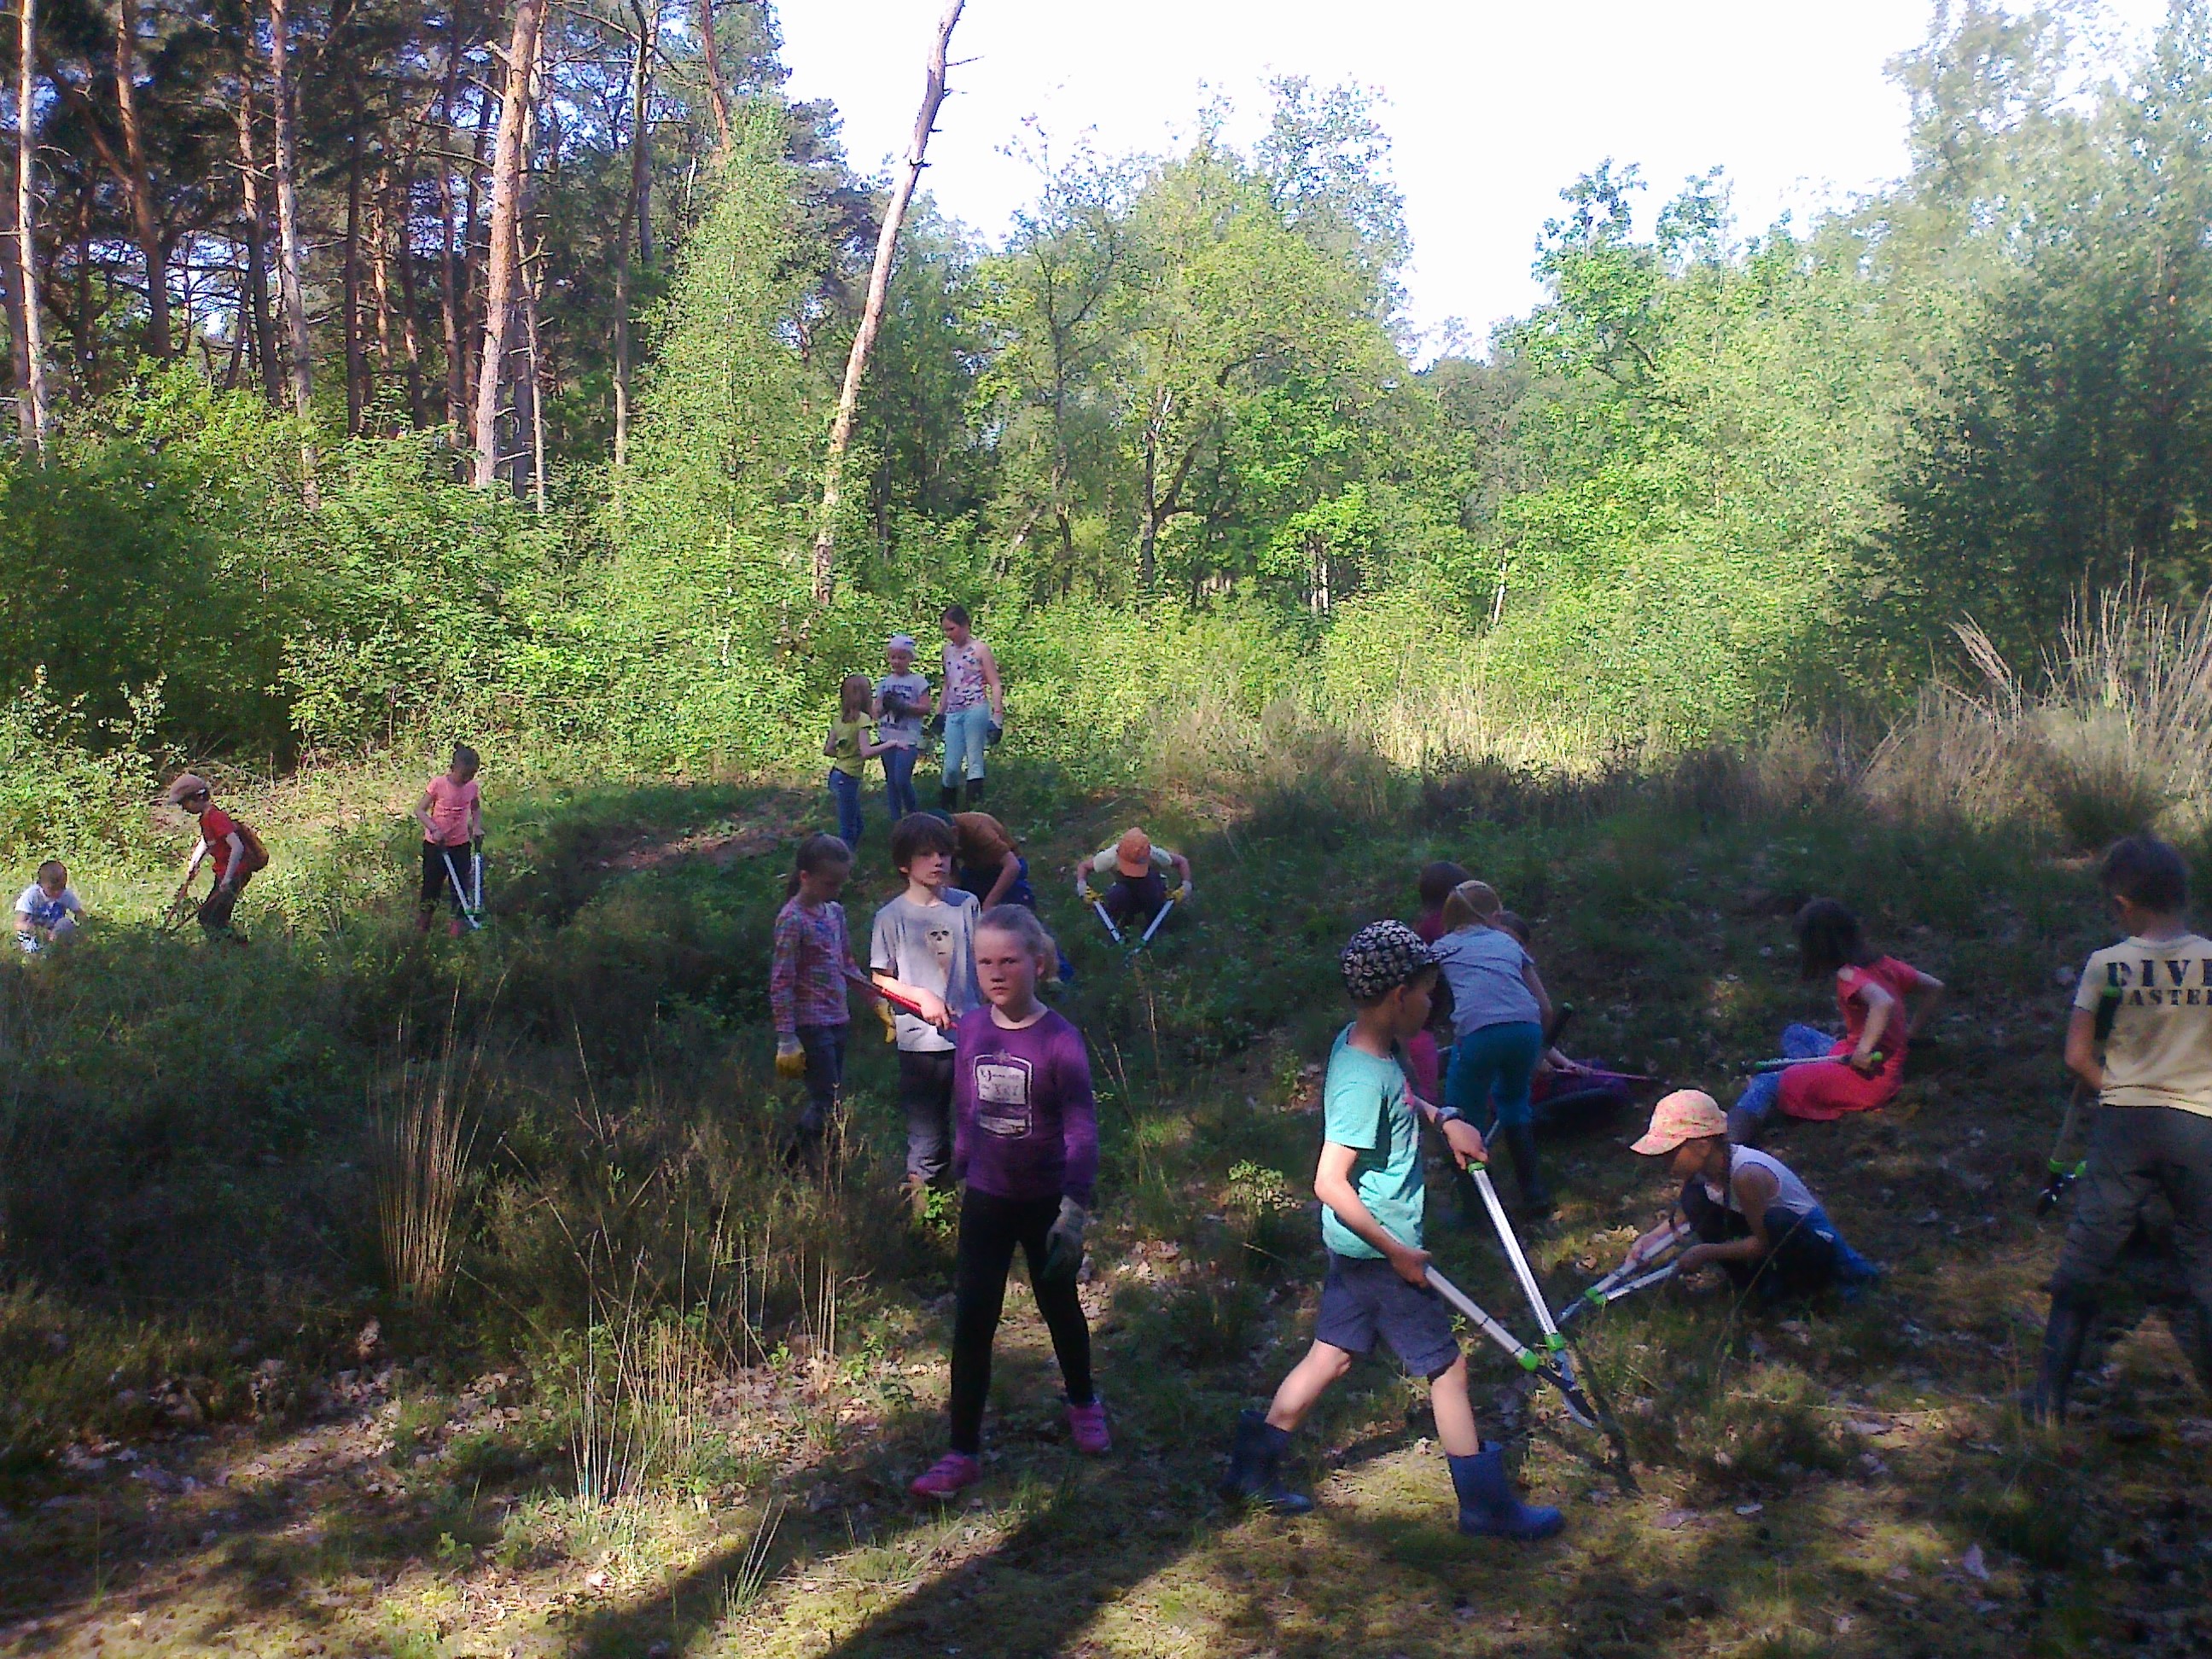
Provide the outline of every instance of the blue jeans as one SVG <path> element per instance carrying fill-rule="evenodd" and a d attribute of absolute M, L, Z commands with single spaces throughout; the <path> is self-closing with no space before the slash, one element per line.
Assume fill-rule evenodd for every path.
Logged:
<path fill-rule="evenodd" d="M 1729 1114 L 1730 1139 L 1739 1145 L 1752 1145 L 1777 1105 L 1784 1073 L 1775 1072 L 1753 1076 Z M 1812 1058 L 1827 1054 L 1836 1042 L 1832 1033 L 1802 1024 L 1786 1025 L 1782 1036 L 1781 1056 L 1791 1059 Z"/>
<path fill-rule="evenodd" d="M 800 1133 L 809 1139 L 819 1139 L 834 1112 L 842 1087 L 848 1028 L 848 1024 L 800 1024 L 794 1031 L 804 1050 L 806 1064 L 805 1080 L 809 1103 L 800 1120 Z"/>
<path fill-rule="evenodd" d="M 828 774 L 828 786 L 835 805 L 838 835 L 849 851 L 856 850 L 863 830 L 860 779 L 834 767 Z"/>
<path fill-rule="evenodd" d="M 1493 1127 L 1511 1127 L 1531 1122 L 1530 1079 L 1542 1049 L 1542 1027 L 1534 1021 L 1501 1023 L 1479 1027 L 1462 1036 L 1455 1044 L 1445 1084 L 1445 1104 L 1458 1109 L 1486 1135 Z"/>
<path fill-rule="evenodd" d="M 944 747 L 942 783 L 948 787 L 958 787 L 963 773 L 968 779 L 979 780 L 985 776 L 985 757 L 992 714 L 988 700 L 945 715 L 943 738 Z"/>
<path fill-rule="evenodd" d="M 912 780 L 918 752 L 915 747 L 902 744 L 887 747 L 881 755 L 885 777 L 888 811 L 893 823 L 920 810 Z"/>

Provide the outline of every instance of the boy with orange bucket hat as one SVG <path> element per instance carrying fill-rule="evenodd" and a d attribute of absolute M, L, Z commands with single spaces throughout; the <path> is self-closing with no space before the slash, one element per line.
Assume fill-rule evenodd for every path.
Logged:
<path fill-rule="evenodd" d="M 1077 890 L 1085 903 L 1100 910 L 1112 929 L 1122 931 L 1147 927 L 1168 902 L 1186 903 L 1193 893 L 1191 867 L 1186 856 L 1156 846 L 1144 830 L 1133 826 L 1113 842 L 1078 865 Z M 1172 871 L 1180 884 L 1171 890 L 1165 878 Z M 1111 877 L 1102 894 L 1096 881 Z"/>
<path fill-rule="evenodd" d="M 1656 1254 L 1686 1232 L 1697 1239 L 1678 1259 L 1678 1271 L 1686 1273 L 1708 1265 L 1722 1267 L 1739 1291 L 1753 1291 L 1765 1301 L 1831 1288 L 1852 1297 L 1881 1271 L 1846 1243 L 1806 1183 L 1778 1159 L 1767 1153 L 1729 1141 L 1727 1114 L 1703 1091 L 1680 1089 L 1658 1101 L 1648 1132 L 1630 1148 L 1643 1156 L 1672 1156 L 1671 1171 L 1684 1182 L 1674 1212 L 1632 1247 L 1630 1262 Z"/>

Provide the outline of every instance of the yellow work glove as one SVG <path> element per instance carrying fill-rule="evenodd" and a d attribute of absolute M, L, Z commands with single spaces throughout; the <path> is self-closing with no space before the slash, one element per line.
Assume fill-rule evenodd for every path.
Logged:
<path fill-rule="evenodd" d="M 775 1069 L 779 1076 L 793 1079 L 803 1078 L 806 1069 L 806 1059 L 802 1045 L 794 1037 L 779 1040 L 775 1060 Z"/>
<path fill-rule="evenodd" d="M 876 999 L 873 1005 L 883 1024 L 885 1042 L 896 1042 L 897 1034 L 894 1012 L 890 1004 L 884 1000 Z"/>

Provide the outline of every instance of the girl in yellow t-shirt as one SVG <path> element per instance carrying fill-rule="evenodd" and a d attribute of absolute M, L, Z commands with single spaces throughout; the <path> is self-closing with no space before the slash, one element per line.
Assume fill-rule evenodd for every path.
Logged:
<path fill-rule="evenodd" d="M 827 782 L 836 811 L 837 833 L 849 851 L 856 850 L 862 833 L 861 792 L 867 759 L 882 754 L 887 746 L 872 738 L 872 684 L 866 676 L 853 673 L 842 681 L 839 714 L 830 726 L 821 752 L 831 761 Z"/>

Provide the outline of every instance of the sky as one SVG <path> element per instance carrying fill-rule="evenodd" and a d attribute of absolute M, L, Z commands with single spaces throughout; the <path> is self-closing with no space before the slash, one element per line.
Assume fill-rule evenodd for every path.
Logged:
<path fill-rule="evenodd" d="M 1032 116 L 1062 147 L 1087 132 L 1103 153 L 1165 151 L 1188 137 L 1202 101 L 1225 94 L 1256 131 L 1270 76 L 1303 74 L 1322 85 L 1353 80 L 1379 93 L 1415 248 L 1407 280 L 1413 323 L 1435 349 L 1454 319 L 1479 343 L 1496 320 L 1523 313 L 1541 297 L 1528 270 L 1544 221 L 1559 210 L 1559 191 L 1606 157 L 1641 165 L 1650 214 L 1690 175 L 1722 165 L 1731 180 L 1740 229 L 1759 231 L 1787 210 L 1799 217 L 1879 185 L 1904 172 L 1905 103 L 1883 65 L 1926 35 L 1930 0 L 969 0 L 953 40 L 952 90 L 930 147 L 925 185 L 942 210 L 995 240 L 1036 184 L 1031 165 L 1008 152 Z M 921 88 L 924 56 L 945 0 L 780 0 L 791 96 L 835 101 L 854 165 L 875 169 L 905 149 Z M 2164 12 L 2164 0 L 2107 0 L 2116 27 L 2146 29 Z"/>

